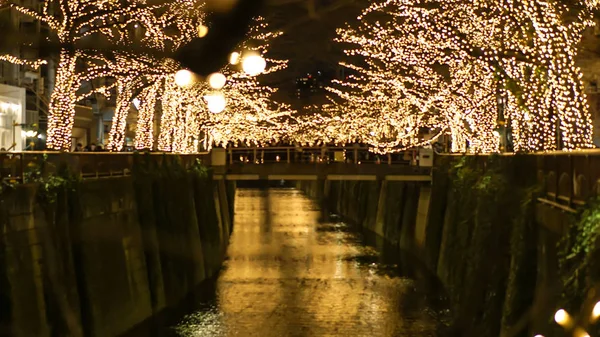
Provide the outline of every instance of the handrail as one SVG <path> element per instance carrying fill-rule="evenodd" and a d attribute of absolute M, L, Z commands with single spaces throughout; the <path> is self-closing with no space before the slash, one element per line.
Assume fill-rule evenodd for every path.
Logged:
<path fill-rule="evenodd" d="M 600 156 L 600 149 L 580 149 L 582 150 L 560 151 L 549 151 L 527 152 L 514 152 L 492 153 L 437 153 L 437 155 L 444 156 L 454 157 L 469 156 L 488 156 L 492 155 L 505 156 L 527 155 L 544 156 L 590 156 L 595 155 Z"/>
<path fill-rule="evenodd" d="M 83 151 L 79 152 L 45 151 L 0 151 L 0 155 L 17 155 L 21 154 L 30 155 L 72 155 L 76 156 L 87 155 L 121 155 L 130 156 L 138 154 L 143 155 L 161 156 L 165 155 L 170 156 L 198 156 L 209 155 L 211 152 L 200 152 L 193 154 L 179 154 L 167 152 L 112 152 L 108 151 L 94 152 L 85 152 Z"/>
<path fill-rule="evenodd" d="M 136 154 L 131 152 L 126 153 L 96 152 L 60 152 L 38 151 L 26 151 L 24 152 L 0 152 L 0 179 L 4 181 L 8 180 L 23 183 L 40 176 L 51 174 L 62 165 L 66 165 L 75 173 L 84 178 L 96 178 L 110 176 L 125 176 L 129 175 L 133 167 Z M 160 162 L 165 158 L 179 158 L 185 167 L 189 167 L 195 163 L 197 159 L 201 159 L 205 164 L 210 165 L 210 155 L 207 151 L 199 154 L 181 155 L 166 153 L 147 153 L 153 161 Z M 146 156 L 145 152 L 139 155 Z"/>

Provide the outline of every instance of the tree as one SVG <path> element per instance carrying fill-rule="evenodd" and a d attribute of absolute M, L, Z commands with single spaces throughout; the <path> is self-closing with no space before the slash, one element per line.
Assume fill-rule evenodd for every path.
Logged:
<path fill-rule="evenodd" d="M 580 10 L 576 11 L 556 1 L 541 1 L 525 2 L 514 0 L 490 1 L 436 0 L 387 0 L 371 4 L 361 15 L 353 26 L 339 30 L 339 42 L 352 44 L 346 52 L 352 61 L 342 64 L 358 74 L 340 82 L 341 87 L 332 90 L 346 101 L 339 107 L 348 113 L 367 119 L 360 122 L 370 126 L 364 132 L 375 133 L 375 139 L 365 138 L 371 145 L 398 148 L 416 145 L 418 134 L 407 132 L 421 126 L 451 133 L 454 151 L 474 151 L 493 152 L 505 145 L 500 136 L 502 127 L 511 126 L 517 150 L 540 150 L 585 148 L 591 146 L 591 123 L 579 70 L 574 63 L 578 43 L 585 28 L 590 25 L 592 6 L 582 1 L 578 2 Z M 382 125 L 383 131 L 391 128 L 394 140 L 381 142 L 381 132 L 371 128 Z M 557 144 L 555 134 L 559 129 L 563 144 Z"/>
<path fill-rule="evenodd" d="M 180 68 L 177 62 L 167 58 L 161 58 L 149 55 L 131 55 L 135 57 L 120 58 L 129 70 L 124 75 L 117 78 L 117 101 L 111 130 L 109 136 L 108 148 L 119 152 L 124 146 L 126 121 L 133 97 L 143 88 L 148 86 L 156 88 L 145 92 L 144 94 L 156 95 L 158 89 L 154 83 L 163 82 Z M 139 41 L 143 45 L 162 52 L 173 53 L 198 35 L 198 30 L 201 26 L 205 16 L 200 3 L 196 1 L 177 0 L 172 2 L 156 11 L 150 11 L 140 18 L 144 32 L 144 37 Z M 156 103 L 155 97 L 146 97 L 143 101 L 143 108 L 141 114 L 142 130 L 148 128 L 148 115 Z M 143 141 L 138 142 L 137 146 L 153 145 L 148 143 L 154 136 L 142 135 Z M 140 58 L 145 61 L 140 63 Z"/>
<path fill-rule="evenodd" d="M 162 114 L 158 148 L 163 151 L 186 153 L 197 152 L 200 141 L 206 141 L 208 145 L 224 146 L 228 143 L 254 145 L 280 140 L 285 133 L 293 131 L 290 126 L 291 111 L 288 106 L 275 102 L 272 96 L 277 90 L 261 84 L 256 77 L 242 72 L 238 64 L 229 65 L 221 70 L 228 80 L 221 90 L 212 90 L 205 81 L 199 81 L 188 87 L 180 88 L 174 82 L 174 76 L 165 79 L 161 105 Z M 264 18 L 257 18 L 246 39 L 237 49 L 241 58 L 253 54 L 267 55 L 270 41 L 280 35 L 280 32 L 271 32 Z M 200 98 L 216 94 L 224 95 L 227 103 L 225 110 L 219 113 L 212 113 L 207 109 L 206 102 Z M 282 69 L 286 66 L 286 61 L 272 59 L 266 58 L 268 66 L 262 75 L 266 75 Z"/>
<path fill-rule="evenodd" d="M 222 114 L 209 114 L 207 132 L 212 138 L 216 145 L 224 145 L 230 142 L 235 143 L 244 143 L 248 145 L 258 145 L 269 142 L 277 142 L 287 133 L 293 132 L 290 121 L 292 112 L 290 106 L 274 101 L 273 96 L 277 89 L 261 84 L 258 78 L 241 71 L 239 66 L 230 64 L 221 71 L 228 79 L 223 91 L 228 103 L 227 108 Z M 287 66 L 287 60 L 278 60 L 269 57 L 269 48 L 272 41 L 284 33 L 271 30 L 267 21 L 261 17 L 257 17 L 254 21 L 245 41 L 240 44 L 237 49 L 242 58 L 248 55 L 259 54 L 267 60 L 267 67 L 260 77 L 267 76 L 283 69 Z"/>
<path fill-rule="evenodd" d="M 182 0 L 152 4 L 141 1 L 91 1 L 45 0 L 41 12 L 12 2 L 11 7 L 24 14 L 32 16 L 44 23 L 55 33 L 56 43 L 60 50 L 54 89 L 51 95 L 49 110 L 47 145 L 49 149 L 66 150 L 70 149 L 76 102 L 94 93 L 107 94 L 117 86 L 119 82 L 99 87 L 92 91 L 82 92 L 82 83 L 105 77 L 124 79 L 132 78 L 132 63 L 124 59 L 136 60 L 137 64 L 144 63 L 146 68 L 156 72 L 156 59 L 149 55 L 133 55 L 122 50 L 138 42 L 157 50 L 166 50 L 172 46 L 180 44 L 188 37 L 184 35 L 170 34 L 169 30 L 175 28 L 187 31 L 192 29 L 194 20 L 189 17 L 190 10 L 196 8 L 195 2 Z M 133 88 L 121 86 L 119 93 L 123 94 Z M 113 134 L 114 143 L 119 141 L 117 129 Z M 106 47 L 100 52 L 94 45 Z M 182 21 L 176 20 L 176 16 L 186 18 Z M 118 119 L 115 124 L 119 126 L 123 123 Z"/>

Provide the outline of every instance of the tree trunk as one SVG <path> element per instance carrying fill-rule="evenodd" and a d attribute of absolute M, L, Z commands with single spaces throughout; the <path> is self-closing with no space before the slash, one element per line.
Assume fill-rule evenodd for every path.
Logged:
<path fill-rule="evenodd" d="M 50 98 L 48 122 L 47 141 L 47 147 L 50 149 L 68 151 L 72 148 L 71 138 L 75 114 L 75 107 L 77 98 L 76 94 L 79 84 L 76 74 L 76 68 L 77 56 L 66 50 L 62 50 L 60 54 L 59 63 L 56 70 L 56 74 L 55 85 Z"/>
<path fill-rule="evenodd" d="M 125 143 L 126 121 L 134 93 L 135 90 L 141 86 L 141 81 L 137 78 L 126 77 L 117 79 L 117 99 L 114 116 L 113 117 L 112 126 L 109 136 L 108 150 L 112 151 L 121 151 Z"/>

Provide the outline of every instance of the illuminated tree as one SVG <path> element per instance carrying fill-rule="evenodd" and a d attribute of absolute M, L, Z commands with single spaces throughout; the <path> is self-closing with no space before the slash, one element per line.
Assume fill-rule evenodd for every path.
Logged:
<path fill-rule="evenodd" d="M 169 75 L 163 79 L 164 88 L 160 99 L 161 103 L 161 113 L 160 132 L 158 142 L 158 149 L 165 152 L 188 153 L 194 153 L 198 151 L 201 124 L 206 121 L 208 112 L 206 105 L 202 98 L 208 89 L 208 85 L 203 82 L 198 82 L 188 87 L 181 87 L 176 84 L 174 75 Z"/>
<path fill-rule="evenodd" d="M 377 147 L 396 149 L 417 144 L 415 127 L 427 127 L 448 132 L 452 135 L 454 151 L 474 151 L 495 152 L 502 144 L 500 134 L 504 126 L 511 126 L 516 150 L 541 150 L 585 148 L 591 146 L 591 123 L 579 71 L 574 62 L 578 44 L 585 28 L 591 24 L 592 5 L 582 1 L 572 8 L 555 1 L 536 1 L 526 2 L 514 0 L 490 1 L 434 0 L 387 0 L 372 4 L 363 12 L 354 26 L 339 30 L 339 41 L 353 45 L 346 51 L 352 62 L 342 64 L 358 73 L 332 91 L 346 100 L 339 108 L 357 117 L 349 119 L 358 120 L 366 116 L 364 133 L 375 136 L 362 138 Z M 555 136 L 558 127 L 563 142 L 558 145 Z M 391 129 L 393 137 L 386 136 Z"/>
<path fill-rule="evenodd" d="M 138 115 L 136 134 L 134 142 L 135 149 L 152 149 L 154 144 L 154 118 L 156 110 L 156 106 L 158 99 L 162 94 L 162 91 L 164 86 L 162 76 L 155 77 L 152 84 L 141 91 L 137 98 L 139 100 Z"/>
<path fill-rule="evenodd" d="M 224 145 L 230 142 L 259 145 L 269 142 L 278 142 L 284 134 L 293 132 L 290 120 L 292 111 L 289 106 L 277 102 L 272 98 L 277 89 L 261 84 L 256 76 L 252 76 L 241 70 L 239 66 L 229 65 L 221 71 L 229 79 L 222 90 L 227 100 L 227 109 L 221 114 L 208 114 L 207 133 L 216 145 Z M 237 49 L 242 58 L 254 54 L 259 54 L 264 57 L 267 63 L 267 67 L 260 77 L 265 76 L 284 69 L 287 65 L 287 60 L 278 60 L 269 57 L 268 52 L 270 42 L 283 32 L 272 31 L 264 18 L 258 17 L 248 33 L 248 37 Z"/>
<path fill-rule="evenodd" d="M 138 128 L 138 132 L 148 132 L 152 134 L 138 135 L 136 144 L 136 148 L 151 148 L 153 137 L 149 118 L 153 117 L 154 106 L 160 85 L 154 83 L 158 82 L 164 83 L 166 79 L 180 68 L 174 60 L 145 56 L 147 62 L 140 63 L 138 55 L 133 58 L 122 58 L 123 64 L 128 70 L 125 76 L 117 79 L 119 86 L 117 90 L 117 102 L 108 144 L 109 149 L 119 151 L 124 146 L 126 120 L 131 104 L 131 100 L 140 89 L 146 86 L 154 88 L 144 92 L 144 95 L 149 95 L 140 100 L 142 108 L 139 112 L 139 118 L 142 126 Z M 145 33 L 140 42 L 144 45 L 163 52 L 173 52 L 199 35 L 198 30 L 202 25 L 204 15 L 201 2 L 193 0 L 177 0 L 169 3 L 158 11 L 146 12 L 144 17 L 140 19 Z"/>
<path fill-rule="evenodd" d="M 236 64 L 227 66 L 220 71 L 228 80 L 221 90 L 213 90 L 205 81 L 199 81 L 187 87 L 180 87 L 175 84 L 174 76 L 169 76 L 164 79 L 164 89 L 161 100 L 162 113 L 158 147 L 161 151 L 169 151 L 181 153 L 192 153 L 197 151 L 200 142 L 206 142 L 208 147 L 214 145 L 223 146 L 229 143 L 239 144 L 241 143 L 257 145 L 280 140 L 284 134 L 293 132 L 290 120 L 291 111 L 289 107 L 278 103 L 272 99 L 275 89 L 260 83 L 257 78 L 242 71 L 241 66 L 236 62 L 232 62 Z M 258 18 L 248 34 L 248 38 L 237 48 L 241 59 L 254 54 L 266 55 L 270 41 L 282 33 L 269 31 L 267 23 L 262 18 Z M 201 98 L 216 94 L 223 95 L 226 101 L 226 107 L 222 112 L 214 113 L 209 111 L 206 100 Z M 262 74 L 266 75 L 282 69 L 286 66 L 287 62 L 266 57 L 267 67 Z"/>
<path fill-rule="evenodd" d="M 169 30 L 174 28 L 187 31 L 196 29 L 195 22 L 189 14 L 196 5 L 194 1 L 181 0 L 151 4 L 144 1 L 91 1 L 45 0 L 40 11 L 15 4 L 10 5 L 19 12 L 33 17 L 47 25 L 56 35 L 58 45 L 63 46 L 60 51 L 54 89 L 51 95 L 49 111 L 47 146 L 52 149 L 68 150 L 71 145 L 71 135 L 75 111 L 75 102 L 95 92 L 107 94 L 116 84 L 99 87 L 92 92 L 82 92 L 82 84 L 103 77 L 126 79 L 132 70 L 129 62 L 117 62 L 124 57 L 115 54 L 122 53 L 117 51 L 98 51 L 89 46 L 94 45 L 125 47 L 137 43 L 160 50 L 166 50 L 189 39 L 189 35 L 170 35 Z M 122 93 L 132 88 L 121 87 Z M 120 137 L 116 136 L 113 142 L 118 142 Z M 186 20 L 176 20 L 175 17 L 182 17 Z M 122 125 L 119 120 L 115 125 Z"/>

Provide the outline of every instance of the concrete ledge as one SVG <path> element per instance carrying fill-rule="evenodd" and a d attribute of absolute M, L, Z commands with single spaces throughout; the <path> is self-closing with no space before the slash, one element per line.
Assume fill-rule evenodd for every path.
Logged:
<path fill-rule="evenodd" d="M 257 174 L 229 174 L 225 176 L 226 181 L 227 180 L 259 180 L 260 178 L 261 177 Z"/>
<path fill-rule="evenodd" d="M 326 178 L 327 180 L 338 181 L 376 181 L 378 176 L 374 175 L 327 175 Z"/>
<path fill-rule="evenodd" d="M 295 181 L 308 180 L 318 180 L 318 176 L 316 175 L 269 175 L 267 180 L 291 180 Z"/>
<path fill-rule="evenodd" d="M 416 182 L 428 182 L 432 181 L 432 180 L 431 176 L 427 175 L 387 175 L 386 177 L 385 175 L 385 180 L 390 181 L 400 181 L 411 182 L 409 181 Z"/>

